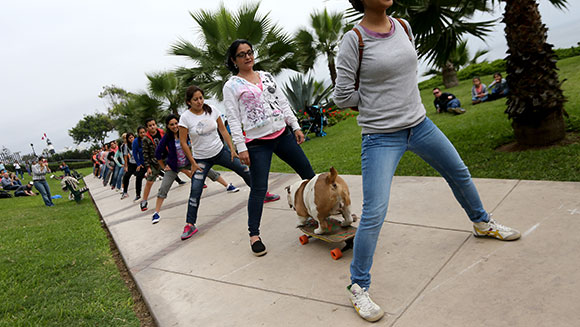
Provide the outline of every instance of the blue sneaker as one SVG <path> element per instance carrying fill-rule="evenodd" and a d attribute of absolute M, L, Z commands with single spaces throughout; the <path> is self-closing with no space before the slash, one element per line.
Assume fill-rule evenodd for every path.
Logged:
<path fill-rule="evenodd" d="M 155 224 L 159 222 L 160 221 L 160 217 L 158 213 L 156 212 L 155 212 L 152 217 L 152 224 Z"/>
<path fill-rule="evenodd" d="M 239 191 L 239 188 L 237 188 L 232 184 L 230 183 L 226 189 L 227 192 L 230 193 L 234 193 Z"/>

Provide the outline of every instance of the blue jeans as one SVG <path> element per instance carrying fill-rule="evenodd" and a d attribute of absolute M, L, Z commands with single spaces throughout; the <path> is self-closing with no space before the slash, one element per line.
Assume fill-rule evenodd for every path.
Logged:
<path fill-rule="evenodd" d="M 275 139 L 271 140 L 255 140 L 247 144 L 250 158 L 251 186 L 252 184 L 248 202 L 248 226 L 250 236 L 254 236 L 259 235 L 259 228 L 263 209 L 264 201 L 268 187 L 268 180 L 272 157 L 273 153 L 295 170 L 302 179 L 312 179 L 315 175 L 308 159 L 296 141 L 293 133 L 287 128 L 284 133 Z"/>
<path fill-rule="evenodd" d="M 251 183 L 249 168 L 241 163 L 239 159 L 235 158 L 233 162 L 231 159 L 231 153 L 228 147 L 224 146 L 220 152 L 215 157 L 207 159 L 196 159 L 197 164 L 203 171 L 196 170 L 193 175 L 191 181 L 191 189 L 188 204 L 186 222 L 195 225 L 197 218 L 198 209 L 205 179 L 209 171 L 214 164 L 218 164 L 231 170 L 243 178 L 245 183 L 250 187 Z"/>
<path fill-rule="evenodd" d="M 369 288 L 371 281 L 370 271 L 373 261 L 373 257 L 380 231 L 386 216 L 392 179 L 400 159 L 407 150 L 414 152 L 440 173 L 445 179 L 451 188 L 455 197 L 461 205 L 472 222 L 489 221 L 489 215 L 484 209 L 478 193 L 467 168 L 454 147 L 444 134 L 426 117 L 425 120 L 415 127 L 392 133 L 378 134 L 363 134 L 362 139 L 361 161 L 363 192 L 363 208 L 361 218 L 354 242 L 353 258 L 350 266 L 352 283 L 357 283 L 362 287 Z"/>
<path fill-rule="evenodd" d="M 54 205 L 51 198 L 51 194 L 49 186 L 46 180 L 35 180 L 33 183 L 34 187 L 39 191 L 46 206 L 52 206 Z"/>
<path fill-rule="evenodd" d="M 447 103 L 447 108 L 460 108 L 461 106 L 459 99 L 456 98 L 451 100 Z"/>
<path fill-rule="evenodd" d="M 482 102 L 484 102 L 488 100 L 489 95 L 486 95 L 482 97 L 472 97 L 472 101 L 476 101 L 478 100 Z"/>
<path fill-rule="evenodd" d="M 117 188 L 118 190 L 122 189 L 122 182 L 124 174 L 124 167 L 122 166 L 115 166 L 115 171 L 113 176 L 114 180 L 111 184 Z"/>

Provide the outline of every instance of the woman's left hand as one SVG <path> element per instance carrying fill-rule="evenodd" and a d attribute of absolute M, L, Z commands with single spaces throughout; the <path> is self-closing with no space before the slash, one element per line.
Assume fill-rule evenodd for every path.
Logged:
<path fill-rule="evenodd" d="M 294 132 L 297 144 L 301 144 L 305 141 L 305 137 L 303 133 L 300 129 L 298 129 Z"/>

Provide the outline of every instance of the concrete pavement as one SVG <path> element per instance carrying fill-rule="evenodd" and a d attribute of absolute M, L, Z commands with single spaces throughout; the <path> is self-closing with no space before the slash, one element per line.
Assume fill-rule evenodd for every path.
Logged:
<path fill-rule="evenodd" d="M 443 178 L 427 177 L 395 177 L 392 188 L 389 212 L 378 243 L 372 271 L 371 296 L 387 313 L 375 326 L 578 326 L 580 322 L 580 200 L 580 183 L 489 179 L 474 179 L 485 207 L 502 224 L 518 228 L 522 233 L 522 239 L 512 243 L 471 236 L 471 225 Z M 271 173 L 269 190 L 281 195 L 283 199 L 265 205 L 260 234 L 269 251 L 266 256 L 258 258 L 251 254 L 247 232 L 246 202 L 250 190 L 237 175 L 225 171 L 222 176 L 242 190 L 229 195 L 220 184 L 209 181 L 201 200 L 198 223 L 199 232 L 189 240 L 181 241 L 190 184 L 172 187 L 162 209 L 160 223 L 151 225 L 159 181 L 153 186 L 148 211 L 142 213 L 131 199 L 136 195 L 131 187 L 129 199 L 120 200 L 120 195 L 102 186 L 101 181 L 89 176 L 85 178 L 91 194 L 123 257 L 159 325 L 166 326 L 365 326 L 370 324 L 358 317 L 347 298 L 345 288 L 349 283 L 349 268 L 352 252 L 346 252 L 342 259 L 335 261 L 330 257 L 331 244 L 316 240 L 301 246 L 294 212 L 288 208 L 283 188 L 299 179 L 296 174 Z M 361 176 L 341 175 L 350 186 L 354 213 L 360 215 L 362 204 Z"/>

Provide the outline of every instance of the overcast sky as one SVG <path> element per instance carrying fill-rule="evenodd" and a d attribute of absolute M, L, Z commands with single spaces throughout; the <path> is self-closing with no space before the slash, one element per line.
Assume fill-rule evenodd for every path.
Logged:
<path fill-rule="evenodd" d="M 0 146 L 5 146 L 13 152 L 31 153 L 30 142 L 38 153 L 47 145 L 41 138 L 46 132 L 58 151 L 74 143 L 68 132 L 84 115 L 107 111 L 104 102 L 98 96 L 103 86 L 113 84 L 133 92 L 146 89 L 146 73 L 163 71 L 190 64 L 185 59 L 167 54 L 170 46 L 181 37 L 194 42 L 198 37 L 198 29 L 188 12 L 201 9 L 212 10 L 218 7 L 219 1 L 183 0 L 154 1 L 150 0 L 86 0 L 82 1 L 64 0 L 43 1 L 39 0 L 4 1 L 0 13 L 0 106 L 2 114 L 0 120 Z M 261 14 L 269 12 L 272 20 L 291 33 L 308 24 L 309 14 L 314 9 L 344 10 L 350 6 L 347 0 L 295 0 L 291 1 L 261 0 Z M 555 9 L 545 0 L 540 0 L 540 9 L 544 22 L 549 28 L 549 41 L 557 47 L 570 47 L 580 41 L 580 5 L 575 0 L 570 0 L 570 9 L 563 11 Z M 484 42 L 470 39 L 469 46 L 473 52 L 478 49 L 490 49 L 489 60 L 504 58 L 506 47 L 501 24 Z M 245 0 L 225 0 L 226 7 L 236 10 Z M 325 65 L 319 64 L 317 71 L 317 78 L 325 78 L 327 74 Z M 498 9 L 495 18 L 502 14 Z"/>

